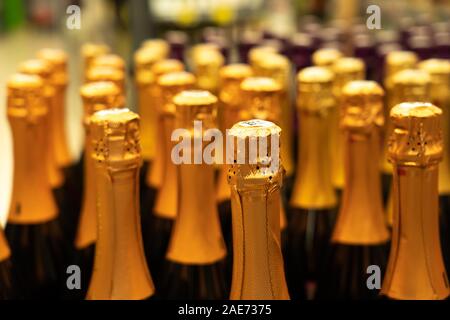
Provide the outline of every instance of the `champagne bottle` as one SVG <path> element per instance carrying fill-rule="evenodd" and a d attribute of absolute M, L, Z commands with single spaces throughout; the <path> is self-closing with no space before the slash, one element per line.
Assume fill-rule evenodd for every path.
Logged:
<path fill-rule="evenodd" d="M 52 104 L 52 112 L 50 112 L 52 127 L 51 142 L 54 148 L 55 161 L 57 166 L 61 169 L 65 180 L 63 187 L 63 193 L 64 197 L 60 214 L 61 222 L 65 237 L 72 243 L 75 235 L 81 198 L 81 191 L 77 186 L 77 171 L 68 147 L 66 132 L 65 107 L 66 91 L 68 84 L 67 64 L 68 58 L 66 52 L 60 49 L 48 48 L 40 49 L 37 54 L 38 58 L 46 61 L 51 64 L 53 70 L 50 75 L 50 82 L 55 89 Z"/>
<path fill-rule="evenodd" d="M 240 89 L 240 85 L 245 78 L 252 76 L 252 70 L 250 66 L 245 64 L 231 64 L 221 68 L 220 73 L 220 92 L 219 96 L 220 102 L 220 108 L 222 108 L 223 120 L 223 132 L 231 127 L 240 120 L 240 113 L 243 108 L 242 97 L 242 93 Z M 231 253 L 227 255 L 227 270 L 231 270 L 232 246 L 231 215 L 231 192 L 228 183 L 228 169 L 226 165 L 223 165 L 219 173 L 218 179 L 216 196 L 218 204 L 219 215 L 221 221 L 222 231 L 227 247 L 227 251 Z M 230 272 L 227 276 L 231 276 Z"/>
<path fill-rule="evenodd" d="M 90 118 L 96 111 L 115 108 L 120 106 L 120 89 L 112 82 L 94 82 L 86 84 L 81 87 L 80 92 L 83 101 L 84 113 L 83 125 L 85 130 L 84 163 L 84 181 L 82 201 L 82 207 L 80 215 L 74 244 L 77 250 L 77 254 L 75 258 L 75 263 L 79 265 L 84 275 L 82 278 L 82 294 L 86 292 L 91 275 L 94 261 L 95 245 L 97 238 L 97 227 L 96 200 L 95 192 L 96 188 L 94 163 L 92 159 L 89 155 L 93 153 L 91 143 Z"/>
<path fill-rule="evenodd" d="M 108 81 L 112 82 L 119 88 L 120 92 L 120 101 L 118 102 L 120 106 L 124 106 L 126 97 L 125 82 L 125 75 L 124 71 L 120 70 L 119 68 L 115 68 L 103 66 L 93 66 L 87 71 L 86 78 L 86 83 L 99 82 Z"/>
<path fill-rule="evenodd" d="M 442 121 L 443 141 L 444 145 L 443 150 L 443 159 L 439 165 L 439 180 L 438 187 L 441 212 L 440 219 L 443 253 L 447 268 L 447 274 L 450 270 L 450 137 L 450 120 L 449 115 L 450 109 L 450 62 L 443 59 L 429 59 L 419 63 L 419 68 L 429 73 L 431 79 L 430 90 L 430 96 L 432 103 L 440 108 L 443 113 Z"/>
<path fill-rule="evenodd" d="M 240 113 L 241 120 L 259 119 L 273 122 L 277 124 L 281 124 L 281 111 L 280 100 L 281 88 L 280 84 L 271 78 L 265 77 L 249 77 L 242 81 L 240 88 L 243 96 L 243 105 L 246 106 Z M 280 200 L 279 202 L 281 206 L 280 211 L 280 227 L 282 234 L 281 238 L 284 246 L 286 237 L 285 232 L 287 226 L 287 222 L 285 210 L 282 200 L 281 189 L 279 192 Z M 283 159 L 283 154 L 281 154 L 281 158 Z"/>
<path fill-rule="evenodd" d="M 94 171 L 96 184 L 98 235 L 95 255 L 94 270 L 86 298 L 90 300 L 135 300 L 148 298 L 154 294 L 154 285 L 145 258 L 139 220 L 139 169 L 141 162 L 139 135 L 139 116 L 127 109 L 110 109 L 98 111 L 90 118 L 91 157 L 95 167 Z"/>
<path fill-rule="evenodd" d="M 92 59 L 92 61 L 90 65 L 90 68 L 101 67 L 107 67 L 111 68 L 118 69 L 124 72 L 126 71 L 125 62 L 123 58 L 118 55 L 110 53 L 106 54 L 100 55 Z"/>
<path fill-rule="evenodd" d="M 84 73 L 84 79 L 86 76 L 87 72 L 90 68 L 91 67 L 91 63 L 94 59 L 96 57 L 110 53 L 110 49 L 107 45 L 99 43 L 95 43 L 87 42 L 89 43 L 84 43 L 81 48 L 81 56 L 83 57 Z"/>
<path fill-rule="evenodd" d="M 297 76 L 298 87 L 297 102 L 300 124 L 299 152 L 294 187 L 290 201 L 290 212 L 288 217 L 287 264 L 287 278 L 291 297 L 297 299 L 306 297 L 305 285 L 314 285 L 318 277 L 318 269 L 323 263 L 327 253 L 334 220 L 337 198 L 331 180 L 328 139 L 331 126 L 331 109 L 336 106 L 332 92 L 333 73 L 325 67 L 308 67 L 299 72 Z M 308 291 L 308 297 L 315 293 Z"/>
<path fill-rule="evenodd" d="M 394 105 L 404 102 L 425 101 L 430 102 L 430 76 L 425 71 L 413 69 L 405 69 L 395 74 L 392 78 L 392 89 L 393 91 L 390 97 L 390 102 Z M 393 201 L 392 186 L 391 187 L 386 206 L 387 216 L 387 221 L 389 226 L 392 226 L 393 214 L 392 199 Z M 393 128 L 388 126 L 386 134 L 391 134 Z M 386 141 L 385 150 L 388 145 Z"/>
<path fill-rule="evenodd" d="M 45 299 L 58 297 L 61 287 L 63 272 L 66 251 L 58 219 L 58 209 L 52 191 L 47 171 L 49 167 L 46 163 L 51 159 L 47 156 L 48 122 L 48 113 L 49 105 L 47 100 L 45 82 L 39 77 L 35 75 L 15 74 L 7 82 L 7 114 L 13 137 L 13 145 L 14 167 L 12 191 L 8 216 L 8 221 L 5 232 L 11 251 L 11 260 L 14 267 L 13 272 L 13 277 L 18 280 L 17 287 L 24 299 L 34 298 Z"/>
<path fill-rule="evenodd" d="M 320 48 L 322 49 L 317 50 L 313 53 L 312 58 L 313 65 L 322 67 L 331 68 L 337 60 L 343 57 L 343 56 L 342 52 L 337 49 L 333 48 Z"/>
<path fill-rule="evenodd" d="M 330 131 L 330 137 L 329 141 L 331 149 L 330 151 L 333 156 L 332 167 L 331 165 L 332 182 L 339 195 L 341 194 L 344 187 L 344 154 L 343 137 L 344 133 L 339 129 L 340 115 L 341 96 L 344 86 L 349 82 L 355 80 L 363 80 L 365 77 L 365 66 L 363 61 L 357 58 L 346 57 L 337 59 L 332 67 L 335 77 L 333 84 L 333 93 L 336 99 L 337 107 L 333 109 L 331 114 L 332 128 Z"/>
<path fill-rule="evenodd" d="M 214 166 L 204 162 L 194 165 L 192 153 L 183 150 L 183 158 L 190 157 L 188 163 L 182 163 L 178 165 L 179 186 L 178 207 L 176 219 L 173 227 L 166 258 L 165 276 L 163 281 L 162 296 L 171 299 L 223 299 L 227 296 L 224 271 L 224 260 L 227 253 L 221 232 L 214 192 Z M 215 127 L 217 97 L 206 91 L 184 91 L 175 96 L 173 100 L 176 107 L 177 117 L 177 128 L 184 128 L 182 139 L 190 143 L 200 144 L 202 153 L 209 143 L 203 142 L 203 136 L 204 130 Z M 202 121 L 202 132 L 194 131 L 194 120 Z"/>
<path fill-rule="evenodd" d="M 345 151 L 345 184 L 342 203 L 333 232 L 331 240 L 332 244 L 328 261 L 324 264 L 323 271 L 318 287 L 318 298 L 357 299 L 369 299 L 378 297 L 378 290 L 370 290 L 366 284 L 368 275 L 367 268 L 372 265 L 377 265 L 382 270 L 386 268 L 389 236 L 384 217 L 379 170 L 379 166 L 377 161 L 380 151 L 381 128 L 384 122 L 383 115 L 383 89 L 374 81 L 351 81 L 342 88 L 341 95 L 341 114 L 340 125 L 343 132 Z"/>
<path fill-rule="evenodd" d="M 260 66 L 260 62 L 265 59 L 265 58 L 269 52 L 274 54 L 278 52 L 277 49 L 271 46 L 267 46 L 259 45 L 260 46 L 256 46 L 249 50 L 248 55 L 248 60 L 250 65 L 254 71 L 259 72 L 258 67 Z"/>
<path fill-rule="evenodd" d="M 172 147 L 171 136 L 175 128 L 175 107 L 172 100 L 175 95 L 185 90 L 193 89 L 195 82 L 195 78 L 190 72 L 179 72 L 171 72 L 160 76 L 157 83 L 160 94 L 160 100 L 158 114 L 158 122 L 161 126 L 161 137 L 159 140 L 161 143 L 161 154 L 163 165 L 160 169 L 163 174 L 160 188 L 157 193 L 154 206 L 152 212 L 152 221 L 149 234 L 143 232 L 145 240 L 149 239 L 146 249 L 148 260 L 154 274 L 157 287 L 159 288 L 162 271 L 162 265 L 167 250 L 173 223 L 177 214 L 179 196 L 178 195 L 179 184 L 176 165 L 172 161 L 171 155 Z"/>
<path fill-rule="evenodd" d="M 157 60 L 167 59 L 170 53 L 170 48 L 169 44 L 166 40 L 158 38 L 150 38 L 152 39 L 147 39 L 142 42 L 141 44 L 141 48 L 144 48 L 153 51 L 157 58 Z"/>
<path fill-rule="evenodd" d="M 280 118 L 277 120 L 283 131 L 283 140 L 281 144 L 281 156 L 283 160 L 283 166 L 286 171 L 285 184 L 290 191 L 292 182 L 292 178 L 294 171 L 294 167 L 292 151 L 292 121 L 294 113 L 292 109 L 289 81 L 291 80 L 291 67 L 288 59 L 280 54 L 276 53 L 267 53 L 265 58 L 258 61 L 254 71 L 256 76 L 267 77 L 273 78 L 279 84 L 281 89 L 279 94 L 280 98 L 279 104 L 281 109 Z"/>
<path fill-rule="evenodd" d="M 438 215 L 438 165 L 442 157 L 443 146 L 441 126 L 442 110 L 429 103 L 402 103 L 393 107 L 390 114 L 393 129 L 389 144 L 388 153 L 394 167 L 393 173 L 394 199 L 394 217 L 393 234 L 388 265 L 383 282 L 381 293 L 392 299 L 403 299 L 414 300 L 419 299 L 434 300 L 447 298 L 450 293 L 449 283 L 443 262 L 439 238 Z"/>
<path fill-rule="evenodd" d="M 12 277 L 12 273 L 11 252 L 4 234 L 2 229 L 0 226 L 0 300 L 4 300 L 18 298 L 14 294 L 15 285 L 14 281 Z"/>
<path fill-rule="evenodd" d="M 197 45 L 194 49 L 193 47 L 191 62 L 193 72 L 196 77 L 197 81 L 197 87 L 203 90 L 207 90 L 213 93 L 217 93 L 219 89 L 219 72 L 220 68 L 224 65 L 224 58 L 218 48 L 213 44 L 206 45 Z"/>
<path fill-rule="evenodd" d="M 251 120 L 237 123 L 233 126 L 229 133 L 234 145 L 233 164 L 229 168 L 229 173 L 228 177 L 232 194 L 233 234 L 233 273 L 230 299 L 237 300 L 251 300 L 260 299 L 264 300 L 289 299 L 289 295 L 284 274 L 283 258 L 280 243 L 280 228 L 279 224 L 280 208 L 280 199 L 279 195 L 283 174 L 279 151 L 281 129 L 271 122 L 260 120 Z M 251 141 L 258 143 L 259 148 L 250 148 Z M 252 154 L 258 149 L 258 154 Z M 266 146 L 266 150 L 261 146 Z"/>

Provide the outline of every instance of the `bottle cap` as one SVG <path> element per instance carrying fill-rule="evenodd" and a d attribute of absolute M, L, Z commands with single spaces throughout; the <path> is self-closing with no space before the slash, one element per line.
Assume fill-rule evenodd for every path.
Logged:
<path fill-rule="evenodd" d="M 134 61 L 136 68 L 137 72 L 138 72 L 142 69 L 146 69 L 150 70 L 152 65 L 157 61 L 161 59 L 157 52 L 151 48 L 147 47 L 140 47 L 134 54 Z"/>
<path fill-rule="evenodd" d="M 248 54 L 248 58 L 250 65 L 254 68 L 258 65 L 259 65 L 260 61 L 264 60 L 264 57 L 269 53 L 276 53 L 278 52 L 276 48 L 271 46 L 257 46 L 250 49 Z"/>
<path fill-rule="evenodd" d="M 81 54 L 84 59 L 84 68 L 85 72 L 89 69 L 92 61 L 95 57 L 106 54 L 110 52 L 110 47 L 104 44 L 94 43 L 86 43 L 82 45 L 81 50 Z"/>
<path fill-rule="evenodd" d="M 118 55 L 114 54 L 103 54 L 105 55 L 100 55 L 94 58 L 91 63 L 90 67 L 94 68 L 95 67 L 108 67 L 118 69 L 124 72 L 125 70 L 125 62 L 123 58 Z"/>
<path fill-rule="evenodd" d="M 153 73 L 156 79 L 158 79 L 161 75 L 173 72 L 179 72 L 184 70 L 184 66 L 183 63 L 178 60 L 174 59 L 164 59 L 159 61 L 158 61 L 152 66 L 151 70 Z"/>
<path fill-rule="evenodd" d="M 443 108 L 446 101 L 450 100 L 450 61 L 443 59 L 430 59 L 422 61 L 418 65 L 419 69 L 425 71 L 430 75 L 431 81 L 431 88 L 430 93 L 432 101 L 438 105 L 439 107 Z"/>
<path fill-rule="evenodd" d="M 443 141 L 441 127 L 442 110 L 430 103 L 422 102 L 404 102 L 393 107 L 390 113 L 391 121 L 393 125 L 393 130 L 388 142 L 388 152 L 390 161 L 398 165 L 423 167 L 438 163 L 442 159 L 443 149 Z"/>
<path fill-rule="evenodd" d="M 312 61 L 315 66 L 330 67 L 340 58 L 343 56 L 341 52 L 338 49 L 334 48 L 321 48 L 313 53 L 312 57 Z"/>
<path fill-rule="evenodd" d="M 37 56 L 38 58 L 49 62 L 52 66 L 53 71 L 51 77 L 53 86 L 58 86 L 65 87 L 68 81 L 67 68 L 67 64 L 68 58 L 67 54 L 64 50 L 55 48 L 45 48 L 38 51 Z"/>
<path fill-rule="evenodd" d="M 158 79 L 158 85 L 160 86 L 161 94 L 161 100 L 162 112 L 173 114 L 177 111 L 176 110 L 173 100 L 174 96 L 179 93 L 186 90 L 190 90 L 194 88 L 195 82 L 196 80 L 194 75 L 188 72 L 181 71 L 179 72 L 172 72 L 165 74 L 161 75 Z"/>
<path fill-rule="evenodd" d="M 344 57 L 336 60 L 332 67 L 335 77 L 333 86 L 334 90 L 334 94 L 338 97 L 339 96 L 344 85 L 350 81 L 357 80 L 364 80 L 365 76 L 365 65 L 362 59 L 350 57 Z"/>
<path fill-rule="evenodd" d="M 141 45 L 142 48 L 147 48 L 153 51 L 157 57 L 158 60 L 165 59 L 168 57 L 170 51 L 170 47 L 167 41 L 162 39 L 158 39 L 157 38 L 153 39 L 148 39 L 143 41 Z"/>
<path fill-rule="evenodd" d="M 50 63 L 42 59 L 31 59 L 25 61 L 19 65 L 19 72 L 32 75 L 36 75 L 42 78 L 44 86 L 44 96 L 48 98 L 53 97 L 55 93 L 55 89 L 51 82 L 51 78 L 53 69 Z"/>
<path fill-rule="evenodd" d="M 254 68 L 255 75 L 264 77 L 268 77 L 272 78 L 279 83 L 282 89 L 286 90 L 288 83 L 290 75 L 290 63 L 288 59 L 284 56 L 280 54 L 276 53 L 271 53 L 267 52 L 262 60 L 258 60 Z"/>
<path fill-rule="evenodd" d="M 26 118 L 30 120 L 47 114 L 48 110 L 48 105 L 44 102 L 42 94 L 43 82 L 40 76 L 17 73 L 10 77 L 7 83 L 7 112 L 9 116 Z"/>
<path fill-rule="evenodd" d="M 197 86 L 204 90 L 215 91 L 218 87 L 219 76 L 219 72 L 220 68 L 224 65 L 224 57 L 219 51 L 206 49 L 207 50 L 198 50 L 193 58 L 193 66 L 194 72 L 197 78 Z"/>
<path fill-rule="evenodd" d="M 375 126 L 378 127 L 382 127 L 384 123 L 383 108 L 383 103 L 384 91 L 378 83 L 374 81 L 360 80 L 356 81 L 351 81 L 344 86 L 342 93 L 341 118 L 340 123 L 343 128 L 359 131 L 368 132 Z"/>
<path fill-rule="evenodd" d="M 126 93 L 125 92 L 125 75 L 123 71 L 118 69 L 113 68 L 104 66 L 96 66 L 98 67 L 93 67 L 88 70 L 86 74 L 86 82 L 110 81 L 116 84 L 116 86 L 120 89 L 122 94 Z"/>
<path fill-rule="evenodd" d="M 279 121 L 281 111 L 280 102 L 280 94 L 281 86 L 274 79 L 266 77 L 250 77 L 243 80 L 240 87 L 243 95 L 242 98 L 243 100 L 242 105 L 246 107 L 242 111 L 242 118 L 245 119 L 253 118 L 264 119 L 275 122 Z"/>
<path fill-rule="evenodd" d="M 188 129 L 193 127 L 195 121 L 202 121 L 202 125 L 203 129 L 216 128 L 217 102 L 217 97 L 205 90 L 186 90 L 179 93 L 172 99 L 176 107 L 177 118 L 178 122 L 178 127 Z"/>
<path fill-rule="evenodd" d="M 139 116 L 135 113 L 125 108 L 123 109 L 115 109 L 101 110 L 94 113 L 91 118 L 90 125 L 90 130 L 92 139 L 93 151 L 92 157 L 98 165 L 104 165 L 113 170 L 132 168 L 140 165 L 141 160 L 140 143 L 140 133 Z"/>
<path fill-rule="evenodd" d="M 398 103 L 409 101 L 429 101 L 431 79 L 428 73 L 424 71 L 415 69 L 406 69 L 396 73 L 392 78 L 393 100 Z"/>
<path fill-rule="evenodd" d="M 326 114 L 330 108 L 335 107 L 335 101 L 332 92 L 332 84 L 334 79 L 334 75 L 328 68 L 322 67 L 315 66 L 302 69 L 297 76 L 298 87 L 297 106 L 301 110 L 309 112 L 318 112 L 322 114 Z"/>
<path fill-rule="evenodd" d="M 402 70 L 407 69 L 414 68 L 418 61 L 418 56 L 414 52 L 410 51 L 394 51 L 387 53 L 385 60 L 386 61 L 385 66 L 385 86 L 389 89 L 391 85 L 390 78 L 398 72 Z"/>
<path fill-rule="evenodd" d="M 220 99 L 227 107 L 236 109 L 241 108 L 242 104 L 240 102 L 242 101 L 241 92 L 240 86 L 243 80 L 253 75 L 252 69 L 249 65 L 245 64 L 231 64 L 226 66 L 225 66 L 220 69 L 220 80 L 221 84 Z"/>
<path fill-rule="evenodd" d="M 83 100 L 85 118 L 85 122 L 92 115 L 97 111 L 106 109 L 110 109 L 119 107 L 121 93 L 119 88 L 113 82 L 103 81 L 98 82 L 94 82 L 83 85 L 80 90 L 80 93 Z"/>

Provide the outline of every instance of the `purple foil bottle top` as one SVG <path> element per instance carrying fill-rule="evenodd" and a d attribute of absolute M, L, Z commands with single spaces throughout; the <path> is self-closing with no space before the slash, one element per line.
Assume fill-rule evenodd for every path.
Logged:
<path fill-rule="evenodd" d="M 165 37 L 169 44 L 170 48 L 170 58 L 175 59 L 182 61 L 184 61 L 184 54 L 185 50 L 188 40 L 188 38 L 185 32 L 181 31 L 170 31 L 168 32 L 167 32 Z"/>
<path fill-rule="evenodd" d="M 421 60 L 429 59 L 433 57 L 434 56 L 434 52 L 435 46 L 434 48 L 433 38 L 427 35 L 412 35 L 409 39 L 408 43 L 408 47 L 418 55 Z"/>
<path fill-rule="evenodd" d="M 313 39 L 309 35 L 305 33 L 295 33 L 290 42 L 290 48 L 289 57 L 295 67 L 297 72 L 302 69 L 311 65 L 312 63 L 311 58 L 314 51 L 313 43 Z"/>

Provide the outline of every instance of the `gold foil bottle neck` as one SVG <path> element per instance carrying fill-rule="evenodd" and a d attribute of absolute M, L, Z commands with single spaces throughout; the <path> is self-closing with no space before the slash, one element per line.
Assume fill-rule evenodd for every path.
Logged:
<path fill-rule="evenodd" d="M 266 77 L 250 77 L 243 80 L 240 87 L 243 95 L 243 105 L 246 106 L 242 111 L 241 118 L 244 119 L 258 118 L 276 122 L 279 122 L 281 110 L 280 105 L 280 96 L 281 86 L 274 79 Z"/>
<path fill-rule="evenodd" d="M 446 108 L 445 104 L 449 102 L 450 96 L 450 61 L 443 59 L 430 59 L 422 61 L 418 65 L 418 69 L 425 71 L 430 75 L 431 81 L 431 89 L 430 94 L 432 101 L 442 108 Z"/>
<path fill-rule="evenodd" d="M 172 99 L 176 107 L 178 127 L 183 128 L 193 128 L 194 124 L 194 121 L 202 121 L 203 128 L 215 128 L 217 109 L 217 102 L 218 100 L 216 96 L 209 92 L 204 90 L 186 90 L 179 93 Z"/>
<path fill-rule="evenodd" d="M 41 77 L 43 81 L 44 85 L 44 97 L 53 97 L 55 93 L 55 89 L 51 83 L 51 77 L 53 69 L 50 63 L 42 59 L 30 59 L 20 64 L 19 68 L 19 72 L 27 74 L 36 75 Z"/>
<path fill-rule="evenodd" d="M 420 102 L 412 103 L 401 103 L 392 108 L 390 115 L 393 127 L 393 131 L 390 137 L 388 145 L 388 154 L 391 162 L 404 166 L 414 166 L 423 167 L 438 163 L 442 159 L 443 149 L 443 145 L 441 125 L 442 110 L 430 103 Z"/>
<path fill-rule="evenodd" d="M 162 39 L 147 39 L 142 42 L 141 47 L 144 48 L 151 50 L 154 52 L 158 60 L 165 59 L 168 57 L 170 51 L 170 47 L 167 41 Z"/>
<path fill-rule="evenodd" d="M 90 68 L 87 72 L 86 77 L 87 82 L 91 82 L 108 81 L 114 82 L 122 91 L 124 94 L 125 79 L 125 75 L 123 71 L 115 68 L 103 66 L 98 66 Z"/>
<path fill-rule="evenodd" d="M 219 96 L 222 103 L 226 104 L 226 108 L 231 108 L 236 109 L 242 108 L 241 102 L 242 100 L 240 86 L 243 80 L 253 75 L 252 69 L 249 65 L 245 64 L 232 64 L 225 66 L 220 69 L 220 76 L 221 88 Z"/>
<path fill-rule="evenodd" d="M 268 53 L 273 53 L 273 54 L 278 52 L 277 49 L 271 46 L 257 46 L 249 50 L 248 57 L 250 65 L 254 68 L 259 65 L 260 61 L 264 60 L 264 59 Z"/>
<path fill-rule="evenodd" d="M 25 118 L 32 122 L 47 114 L 48 110 L 48 107 L 42 96 L 43 81 L 39 76 L 17 73 L 10 77 L 7 83 L 7 111 L 9 116 L 16 117 Z"/>
<path fill-rule="evenodd" d="M 344 57 L 339 59 L 333 64 L 332 69 L 335 75 L 334 86 L 334 95 L 339 96 L 343 87 L 347 82 L 355 80 L 363 80 L 365 77 L 365 66 L 363 60 L 358 58 L 348 57 Z"/>
<path fill-rule="evenodd" d="M 158 78 L 158 84 L 160 88 L 161 94 L 161 103 L 162 107 L 161 111 L 165 113 L 175 114 L 176 110 L 175 106 L 173 102 L 173 97 L 177 94 L 183 91 L 190 90 L 194 87 L 196 79 L 194 75 L 188 72 L 181 71 L 179 72 L 173 72 L 164 74 Z"/>
<path fill-rule="evenodd" d="M 299 109 L 308 112 L 328 113 L 329 109 L 335 106 L 335 100 L 332 94 L 332 85 L 334 78 L 334 74 L 326 68 L 322 67 L 307 67 L 300 71 L 297 76 L 298 88 L 298 94 L 297 105 Z"/>
<path fill-rule="evenodd" d="M 86 59 L 90 59 L 100 55 L 106 54 L 110 52 L 110 48 L 106 44 L 96 43 L 92 43 L 88 42 L 88 43 L 83 44 L 81 48 L 81 52 L 82 56 Z"/>
<path fill-rule="evenodd" d="M 197 85 L 200 89 L 207 90 L 214 92 L 218 89 L 219 81 L 219 72 L 220 68 L 224 65 L 224 58 L 220 51 L 216 50 L 208 50 L 199 50 L 193 57 L 193 67 L 194 73 L 197 78 Z"/>
<path fill-rule="evenodd" d="M 37 57 L 50 63 L 53 67 L 53 71 L 51 77 L 51 81 L 54 86 L 58 86 L 65 87 L 68 81 L 67 68 L 68 57 L 66 52 L 62 49 L 50 48 L 45 48 L 37 51 Z"/>
<path fill-rule="evenodd" d="M 178 60 L 174 59 L 165 59 L 163 60 L 158 61 L 152 66 L 151 70 L 157 79 L 162 75 L 173 72 L 180 72 L 184 70 L 184 66 L 183 63 Z"/>
<path fill-rule="evenodd" d="M 341 120 L 339 125 L 346 129 L 365 132 L 367 130 L 371 131 L 373 127 L 382 127 L 384 123 L 383 108 L 383 104 L 384 90 L 374 81 L 358 80 L 360 81 L 351 81 L 345 85 L 342 91 Z"/>
<path fill-rule="evenodd" d="M 339 59 L 343 56 L 342 52 L 334 48 L 323 48 L 314 52 L 312 56 L 312 61 L 315 66 L 328 67 L 332 67 L 333 64 Z"/>
<path fill-rule="evenodd" d="M 120 89 L 113 82 L 105 81 L 99 81 L 86 84 L 81 87 L 80 92 L 83 100 L 85 119 L 89 118 L 92 115 L 97 111 L 107 109 L 115 108 L 119 107 L 120 97 Z"/>
<path fill-rule="evenodd" d="M 92 156 L 98 165 L 104 165 L 108 167 L 115 167 L 122 165 L 129 167 L 139 166 L 141 160 L 139 134 L 139 116 L 125 108 L 123 109 L 110 109 L 98 111 L 91 116 L 90 127 L 91 134 L 90 136 L 93 142 L 93 154 Z"/>
<path fill-rule="evenodd" d="M 414 52 L 410 51 L 394 51 L 387 54 L 385 62 L 385 85 L 387 89 L 390 89 L 391 83 L 390 77 L 391 77 L 401 70 L 413 68 L 415 67 L 418 61 L 418 56 Z"/>
<path fill-rule="evenodd" d="M 142 69 L 146 69 L 150 70 L 152 65 L 157 61 L 161 59 L 160 58 L 156 52 L 150 48 L 144 47 L 139 49 L 135 52 L 134 56 L 134 60 L 136 67 L 137 71 L 141 70 Z"/>
<path fill-rule="evenodd" d="M 94 68 L 95 67 L 107 67 L 116 69 L 120 70 L 124 72 L 125 70 L 125 62 L 123 58 L 118 55 L 109 53 L 109 54 L 100 55 L 96 57 L 93 59 L 90 67 Z"/>
<path fill-rule="evenodd" d="M 254 67 L 255 74 L 258 76 L 268 77 L 272 78 L 277 81 L 283 90 L 287 90 L 288 83 L 290 75 L 290 64 L 288 59 L 284 56 L 280 54 L 276 53 L 266 53 L 263 59 L 258 60 L 258 61 Z"/>

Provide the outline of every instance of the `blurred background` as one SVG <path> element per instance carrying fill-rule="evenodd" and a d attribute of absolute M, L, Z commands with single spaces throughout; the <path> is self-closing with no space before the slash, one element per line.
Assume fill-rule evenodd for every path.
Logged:
<path fill-rule="evenodd" d="M 263 39 L 280 41 L 287 48 L 293 43 L 300 41 L 299 32 L 311 32 L 325 43 L 340 45 L 346 39 L 339 39 L 339 31 L 351 28 L 370 35 L 377 39 L 395 39 L 404 27 L 413 24 L 432 26 L 437 30 L 445 30 L 439 41 L 448 41 L 448 23 L 450 15 L 450 0 L 398 0 L 394 1 L 380 0 L 206 0 L 93 0 L 86 1 L 49 0 L 0 0 L 0 222 L 4 224 L 9 203 L 12 175 L 11 137 L 5 109 L 5 94 L 6 80 L 17 68 L 19 62 L 33 57 L 38 49 L 45 47 L 59 47 L 65 49 L 69 55 L 70 82 L 67 96 L 66 113 L 66 127 L 70 149 L 75 160 L 79 157 L 83 142 L 83 132 L 81 122 L 82 111 L 79 91 L 82 66 L 80 48 L 82 44 L 89 41 L 106 43 L 127 61 L 128 81 L 127 106 L 134 110 L 135 99 L 133 80 L 133 53 L 144 39 L 164 36 L 173 43 L 182 42 L 188 45 L 211 39 L 228 49 L 228 62 L 239 61 L 237 43 L 246 37 L 252 37 L 255 30 L 263 30 Z M 380 29 L 368 29 L 367 20 L 371 13 L 367 13 L 367 8 L 375 3 L 380 9 Z M 80 28 L 72 28 L 71 22 L 77 12 L 67 9 L 76 4 L 80 10 Z"/>

